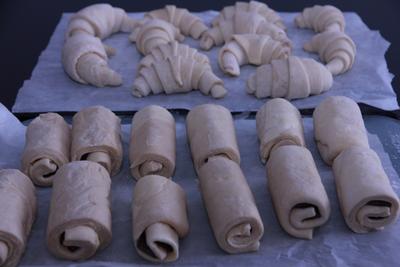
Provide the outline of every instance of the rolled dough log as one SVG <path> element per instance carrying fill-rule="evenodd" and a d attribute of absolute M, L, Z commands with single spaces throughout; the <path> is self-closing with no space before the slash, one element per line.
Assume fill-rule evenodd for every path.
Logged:
<path fill-rule="evenodd" d="M 102 166 L 94 162 L 86 161 L 75 161 L 65 165 L 58 171 L 54 180 L 47 230 L 47 245 L 50 252 L 60 258 L 70 260 L 84 260 L 93 256 L 97 250 L 105 248 L 111 241 L 111 208 L 110 197 L 111 179 L 106 169 Z"/>
<path fill-rule="evenodd" d="M 304 133 L 301 115 L 297 108 L 288 101 L 281 98 L 277 98 L 269 101 L 261 107 L 256 116 L 257 135 L 260 141 L 260 156 L 263 163 L 267 161 L 272 151 L 281 146 L 290 145 L 305 146 Z"/>
<path fill-rule="evenodd" d="M 366 233 L 375 230 L 381 230 L 386 226 L 392 223 L 397 219 L 399 211 L 399 201 L 398 197 L 391 187 L 390 182 L 382 166 L 378 155 L 372 150 L 368 148 L 360 146 L 358 147 L 354 146 L 344 150 L 334 161 L 333 166 L 333 171 L 339 200 L 342 213 L 349 228 L 356 233 Z"/>
<path fill-rule="evenodd" d="M 139 180 L 134 188 L 132 209 L 133 219 L 133 238 L 136 249 L 139 255 L 148 260 L 155 262 L 170 262 L 179 259 L 179 238 L 185 237 L 189 230 L 189 224 L 186 211 L 186 195 L 182 188 L 171 180 L 161 176 L 155 175 L 148 175 Z"/>
<path fill-rule="evenodd" d="M 102 106 L 93 106 L 83 109 L 73 116 L 72 131 L 71 160 L 73 161 L 80 160 L 87 160 L 96 162 L 102 165 L 107 169 L 111 176 L 115 175 L 119 172 L 122 161 L 123 153 L 121 141 L 121 130 L 120 119 L 110 110 Z"/>
<path fill-rule="evenodd" d="M 235 162 L 223 156 L 216 156 L 211 158 L 199 169 L 198 173 L 202 197 L 215 238 L 221 249 L 231 254 L 249 252 L 258 250 L 260 243 L 259 241 L 263 235 L 263 224 L 250 189 L 239 165 Z"/>
<path fill-rule="evenodd" d="M 312 156 L 306 148 L 293 145 L 289 145 L 280 147 L 274 150 L 269 159 L 267 165 L 268 187 L 271 195 L 274 208 L 281 226 L 286 232 L 295 237 L 307 239 L 312 239 L 314 228 L 318 227 L 326 223 L 330 215 L 330 206 L 328 198 Z"/>
<path fill-rule="evenodd" d="M 61 166 L 69 162 L 70 154 L 71 131 L 69 126 L 61 116 L 55 113 L 47 113 L 40 115 L 31 122 L 27 128 L 25 147 L 21 158 L 22 164 L 22 169 L 25 174 L 30 177 L 34 184 L 41 186 L 51 186 L 52 184 L 54 175 Z"/>
<path fill-rule="evenodd" d="M 331 165 L 334 159 L 344 150 L 349 147 L 354 146 L 369 147 L 367 135 L 361 112 L 356 102 L 349 98 L 342 96 L 330 96 L 320 103 L 313 112 L 315 138 L 320 153 L 323 159 L 327 164 Z"/>
<path fill-rule="evenodd" d="M 30 179 L 17 169 L 4 169 L 0 171 L 0 257 L 0 266 L 5 267 L 12 267 L 17 266 L 21 257 L 24 253 L 30 231 L 35 218 L 36 210 L 36 203 L 35 188 Z"/>
<path fill-rule="evenodd" d="M 159 106 L 151 105 L 144 108 L 135 114 L 132 121 L 132 126 L 129 153 L 131 174 L 137 180 L 146 175 L 155 174 L 169 178 L 173 175 L 175 169 L 176 147 L 176 136 L 175 121 L 172 115 L 165 109 Z"/>
<path fill-rule="evenodd" d="M 201 166 L 207 162 L 210 157 L 218 155 L 222 155 L 230 159 L 240 165 L 240 155 L 236 137 L 234 125 L 232 116 L 229 110 L 222 106 L 213 104 L 204 104 L 198 106 L 191 110 L 187 116 L 187 135 L 192 154 L 192 156 L 196 171 L 198 171 Z"/>

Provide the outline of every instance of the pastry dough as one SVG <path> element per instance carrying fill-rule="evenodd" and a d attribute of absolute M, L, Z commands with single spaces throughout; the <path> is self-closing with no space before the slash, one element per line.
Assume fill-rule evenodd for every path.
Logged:
<path fill-rule="evenodd" d="M 328 31 L 315 35 L 310 42 L 304 45 L 304 50 L 311 52 L 317 52 L 322 61 L 326 63 L 326 67 L 330 70 L 333 75 L 341 74 L 349 70 L 353 65 L 355 59 L 356 51 L 356 47 L 354 43 L 350 37 L 343 32 L 333 31 Z"/>
<path fill-rule="evenodd" d="M 250 189 L 239 165 L 235 162 L 223 156 L 216 156 L 210 158 L 198 171 L 201 192 L 204 204 L 206 208 L 209 220 L 218 244 L 223 250 L 229 253 L 240 253 L 254 251 L 258 250 L 260 243 L 259 241 L 263 235 L 263 224 Z M 192 149 L 192 156 L 195 152 Z"/>
<path fill-rule="evenodd" d="M 72 131 L 71 160 L 73 161 L 80 160 L 87 160 L 97 162 L 107 169 L 111 176 L 116 175 L 119 171 L 121 166 L 123 154 L 121 139 L 121 130 L 120 119 L 110 110 L 102 106 L 93 106 L 81 110 L 73 116 Z"/>
<path fill-rule="evenodd" d="M 70 154 L 71 131 L 68 125 L 62 117 L 55 113 L 48 113 L 40 115 L 31 122 L 27 128 L 25 146 L 21 160 L 23 172 L 30 177 L 34 184 L 41 186 L 51 186 L 52 184 L 54 175 L 59 168 L 66 163 L 69 162 Z"/>
<path fill-rule="evenodd" d="M 328 90 L 332 86 L 333 80 L 332 75 L 325 66 L 310 58 L 302 58 L 291 56 L 286 59 L 273 60 L 270 64 L 259 66 L 254 74 L 250 77 L 247 83 L 247 92 L 254 95 L 258 98 L 272 97 L 273 98 L 281 97 L 291 100 L 291 99 L 304 98 L 313 95 L 320 94 Z"/>
<path fill-rule="evenodd" d="M 399 211 L 399 200 L 396 194 L 391 187 L 390 182 L 382 166 L 378 155 L 372 150 L 368 148 L 360 146 L 360 147 L 353 146 L 344 150 L 334 161 L 333 168 L 338 197 L 343 215 L 347 224 L 351 230 L 357 233 L 366 233 L 375 230 L 380 230 L 392 223 L 397 219 Z"/>
<path fill-rule="evenodd" d="M 240 164 L 240 155 L 236 137 L 233 119 L 229 110 L 222 106 L 213 104 L 203 104 L 196 107 L 189 112 L 187 116 L 187 135 L 192 154 L 193 162 L 197 172 L 202 165 L 206 163 L 210 157 L 222 155 L 239 164 Z"/>
<path fill-rule="evenodd" d="M 273 9 L 269 8 L 267 4 L 261 2 L 255 1 L 251 1 L 249 2 L 236 2 L 235 5 L 227 6 L 222 9 L 217 17 L 213 19 L 212 24 L 214 26 L 220 23 L 220 21 L 226 20 L 231 18 L 238 12 L 252 12 L 256 13 L 260 15 L 269 22 L 274 24 L 278 26 L 279 28 L 284 29 L 286 28 L 282 19 Z"/>
<path fill-rule="evenodd" d="M 361 112 L 356 102 L 349 98 L 342 96 L 330 96 L 318 105 L 313 114 L 315 139 L 320 153 L 323 159 L 327 164 L 331 165 L 334 159 L 344 150 L 352 146 L 359 146 L 369 148 L 367 133 L 364 124 Z"/>
<path fill-rule="evenodd" d="M 267 164 L 268 187 L 277 216 L 282 227 L 286 232 L 295 237 L 307 239 L 312 239 L 314 229 L 326 223 L 330 215 L 330 206 L 328 198 L 312 156 L 306 148 L 293 145 L 279 147 L 272 152 Z"/>
<path fill-rule="evenodd" d="M 96 4 L 83 8 L 71 17 L 66 33 L 66 37 L 68 38 L 78 33 L 82 33 L 82 32 L 104 39 L 115 33 L 120 31 L 127 32 L 131 32 L 137 24 L 137 21 L 129 17 L 123 9 L 112 6 L 108 4 Z"/>
<path fill-rule="evenodd" d="M 298 27 L 303 28 L 308 28 L 312 29 L 317 32 L 330 31 L 344 31 L 345 27 L 345 20 L 342 12 L 337 8 L 333 6 L 329 5 L 322 6 L 318 5 L 314 5 L 316 6 L 306 8 L 295 18 L 295 22 Z"/>
<path fill-rule="evenodd" d="M 147 96 L 151 93 L 158 94 L 165 92 L 166 94 L 183 93 L 198 89 L 205 95 L 211 94 L 215 98 L 220 98 L 225 96 L 226 90 L 223 86 L 223 81 L 213 73 L 207 57 L 201 54 L 195 49 L 175 41 L 168 44 L 161 45 L 152 50 L 151 53 L 142 59 L 139 65 L 136 78 L 134 82 L 132 94 L 137 97 Z"/>
<path fill-rule="evenodd" d="M 136 249 L 139 255 L 148 260 L 156 262 L 170 262 L 179 259 L 179 238 L 185 237 L 189 230 L 189 224 L 186 211 L 186 195 L 182 188 L 171 180 L 165 178 L 157 175 L 150 175 L 142 178 L 138 181 L 134 189 L 132 210 L 133 218 L 133 238 Z"/>
<path fill-rule="evenodd" d="M 271 153 L 281 146 L 292 145 L 305 146 L 304 133 L 301 115 L 297 108 L 288 101 L 281 98 L 277 98 L 269 101 L 260 108 L 256 115 L 257 134 L 260 141 L 260 156 L 263 163 L 267 161 Z"/>
<path fill-rule="evenodd" d="M 266 35 L 248 34 L 242 34 L 238 35 L 233 35 L 232 40 L 223 46 L 220 50 L 218 60 L 220 68 L 226 73 L 237 77 L 240 73 L 240 66 L 247 64 L 260 65 L 269 63 L 274 59 L 283 59 L 288 57 L 291 52 L 291 48 L 280 42 L 274 40 L 270 37 Z"/>
<path fill-rule="evenodd" d="M 76 161 L 64 165 L 57 173 L 54 180 L 47 230 L 47 246 L 51 253 L 60 258 L 68 260 L 84 260 L 93 256 L 97 250 L 105 248 L 111 241 L 111 225 L 110 196 L 111 180 L 107 170 L 97 163 L 88 161 Z"/>
<path fill-rule="evenodd" d="M 0 266 L 5 267 L 14 267 L 18 265 L 20 259 L 24 252 L 35 216 L 36 212 L 36 203 L 35 188 L 30 179 L 18 170 L 14 169 L 2 169 L 0 172 L 0 254 Z"/>
<path fill-rule="evenodd" d="M 176 147 L 176 134 L 175 121 L 172 115 L 165 109 L 160 106 L 152 105 L 140 110 L 134 116 L 132 122 L 132 126 L 129 151 L 130 165 L 131 173 L 137 180 L 146 175 L 155 174 L 169 178 L 173 175 L 175 169 Z"/>
<path fill-rule="evenodd" d="M 137 49 L 144 55 L 149 54 L 151 50 L 160 45 L 163 44 L 169 43 L 175 40 L 182 42 L 184 38 L 180 33 L 179 29 L 173 25 L 163 20 L 155 19 L 148 19 L 140 23 L 129 37 L 131 41 L 136 43 Z"/>
<path fill-rule="evenodd" d="M 226 18 L 222 18 L 210 29 L 203 33 L 200 42 L 200 47 L 205 50 L 208 50 L 214 46 L 218 46 L 231 40 L 233 34 L 246 34 L 248 33 L 264 35 L 269 35 L 273 39 L 281 42 L 290 47 L 291 43 L 283 29 L 272 23 L 267 21 L 263 16 L 254 11 L 250 12 L 246 11 L 237 11 L 230 17 Z"/>
<path fill-rule="evenodd" d="M 189 35 L 195 39 L 198 39 L 208 28 L 202 21 L 199 17 L 192 15 L 187 9 L 179 8 L 173 5 L 166 5 L 164 8 L 152 11 L 145 14 L 145 18 L 159 19 L 164 20 L 172 24 L 176 27 L 179 28 L 182 33 L 187 36 Z"/>
<path fill-rule="evenodd" d="M 118 86 L 122 84 L 122 77 L 107 65 L 108 56 L 114 52 L 109 47 L 107 51 L 100 39 L 85 33 L 79 33 L 67 39 L 63 47 L 62 56 L 62 63 L 65 71 L 69 76 L 72 79 L 77 82 L 84 84 L 90 84 L 98 87 L 111 86 Z"/>

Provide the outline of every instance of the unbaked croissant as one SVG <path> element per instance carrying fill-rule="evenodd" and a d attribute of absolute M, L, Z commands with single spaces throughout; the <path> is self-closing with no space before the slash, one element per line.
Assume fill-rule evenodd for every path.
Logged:
<path fill-rule="evenodd" d="M 141 53 L 145 55 L 149 54 L 152 49 L 162 44 L 168 43 L 176 40 L 180 42 L 183 41 L 184 37 L 185 36 L 181 35 L 179 29 L 173 25 L 163 20 L 157 19 L 144 20 L 144 21 L 138 25 L 129 37 L 131 41 L 136 43 L 136 47 Z"/>
<path fill-rule="evenodd" d="M 240 66 L 247 64 L 260 65 L 269 63 L 274 59 L 283 59 L 288 57 L 291 51 L 289 47 L 282 43 L 273 39 L 267 35 L 247 34 L 242 34 L 238 35 L 233 35 L 232 40 L 222 47 L 219 53 L 218 61 L 221 69 L 226 73 L 237 77 L 240 73 Z"/>
<path fill-rule="evenodd" d="M 320 94 L 326 91 L 332 86 L 333 80 L 332 75 L 326 67 L 313 59 L 291 56 L 286 59 L 274 60 L 269 64 L 258 67 L 255 74 L 250 77 L 247 83 L 247 91 L 249 94 L 253 94 L 258 98 L 272 97 L 273 98 L 280 97 L 290 99 L 304 98 L 311 95 Z"/>
<path fill-rule="evenodd" d="M 321 60 L 325 62 L 328 69 L 333 75 L 337 75 L 345 72 L 351 68 L 354 62 L 355 58 L 356 51 L 356 47 L 354 43 L 350 37 L 343 32 L 333 31 L 328 31 L 315 35 L 310 42 L 304 45 L 304 50 L 310 52 L 314 52 L 318 53 Z"/>
<path fill-rule="evenodd" d="M 127 32 L 131 32 L 134 28 L 137 22 L 137 21 L 129 17 L 123 9 L 112 6 L 108 4 L 96 4 L 83 8 L 71 17 L 66 33 L 66 38 L 69 38 L 79 32 L 84 32 L 102 39 L 109 37 L 112 34 L 120 31 Z"/>
<path fill-rule="evenodd" d="M 295 18 L 295 22 L 298 27 L 303 28 L 308 28 L 312 29 L 317 32 L 321 32 L 329 30 L 340 31 L 344 31 L 345 25 L 345 20 L 342 12 L 337 8 L 333 6 L 329 5 L 322 6 L 318 5 L 314 5 L 316 6 L 306 8 Z"/>
<path fill-rule="evenodd" d="M 145 14 L 145 17 L 150 18 L 155 18 L 167 21 L 168 22 L 179 28 L 182 33 L 187 36 L 189 35 L 197 40 L 208 28 L 202 21 L 199 17 L 193 15 L 186 9 L 182 8 L 178 8 L 173 5 L 167 5 L 161 9 L 154 10 Z"/>
<path fill-rule="evenodd" d="M 249 2 L 236 2 L 235 5 L 227 6 L 222 9 L 217 17 L 212 21 L 212 25 L 215 26 L 222 20 L 233 17 L 236 12 L 241 11 L 255 12 L 261 15 L 268 21 L 274 24 L 283 29 L 286 29 L 282 19 L 274 10 L 270 8 L 264 3 L 256 1 L 251 1 Z"/>
<path fill-rule="evenodd" d="M 164 92 L 168 94 L 188 92 L 192 90 L 198 89 L 205 95 L 211 94 L 215 98 L 220 98 L 226 95 L 226 90 L 223 86 L 223 81 L 214 74 L 209 63 L 207 56 L 201 54 L 195 49 L 189 47 L 188 45 L 180 44 L 175 41 L 172 43 L 161 45 L 151 51 L 151 53 L 142 59 L 138 68 L 137 76 L 134 82 L 132 94 L 137 97 L 141 97 L 149 95 L 150 93 L 159 94 Z"/>
<path fill-rule="evenodd" d="M 291 46 L 291 43 L 283 29 L 272 23 L 267 21 L 264 17 L 256 12 L 237 11 L 228 18 L 221 18 L 217 24 L 203 34 L 200 41 L 200 47 L 205 50 L 209 50 L 211 47 L 221 45 L 229 41 L 234 34 L 242 34 L 249 33 L 269 35 L 272 38 Z"/>
<path fill-rule="evenodd" d="M 100 39 L 86 33 L 81 32 L 74 35 L 66 40 L 62 53 L 62 61 L 65 72 L 75 81 L 84 84 L 90 84 L 98 87 L 111 86 L 118 86 L 122 84 L 122 77 L 107 65 L 108 55 L 112 55 L 112 50 L 109 50 L 104 47 Z"/>

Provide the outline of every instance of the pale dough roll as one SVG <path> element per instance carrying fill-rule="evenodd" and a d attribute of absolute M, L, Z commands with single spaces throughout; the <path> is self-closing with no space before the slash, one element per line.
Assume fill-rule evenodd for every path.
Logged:
<path fill-rule="evenodd" d="M 156 262 L 170 262 L 179 259 L 179 238 L 186 236 L 189 230 L 189 224 L 186 211 L 186 195 L 182 188 L 171 180 L 161 176 L 155 175 L 150 175 L 144 177 L 138 181 L 134 189 L 132 210 L 133 218 L 133 238 L 136 249 L 139 255 L 148 260 Z"/>
<path fill-rule="evenodd" d="M 110 199 L 111 179 L 106 169 L 99 164 L 88 161 L 75 161 L 65 165 L 58 171 L 54 180 L 47 230 L 47 246 L 51 253 L 60 258 L 70 260 L 83 260 L 92 257 L 99 249 L 103 249 L 110 243 L 112 235 L 111 230 L 111 206 Z"/>
<path fill-rule="evenodd" d="M 200 187 L 204 204 L 206 208 L 209 220 L 218 244 L 223 250 L 229 253 L 240 253 L 254 251 L 258 250 L 263 232 L 263 224 L 250 189 L 240 167 L 237 163 L 222 156 L 211 157 L 198 171 Z"/>
<path fill-rule="evenodd" d="M 399 211 L 399 201 L 398 197 L 391 187 L 390 182 L 382 166 L 378 155 L 371 149 L 364 147 L 352 147 L 345 150 L 334 160 L 333 169 L 338 197 L 343 215 L 348 226 L 352 230 L 357 233 L 366 233 L 375 230 L 381 230 L 386 226 L 392 223 L 397 219 Z"/>
<path fill-rule="evenodd" d="M 120 119 L 110 110 L 102 106 L 93 106 L 81 110 L 73 116 L 72 131 L 71 160 L 87 160 L 97 162 L 105 167 L 112 177 L 119 172 L 121 166 L 123 153 L 121 141 L 121 130 Z"/>
<path fill-rule="evenodd" d="M 314 228 L 318 227 L 326 223 L 330 215 L 330 206 L 328 198 L 312 156 L 310 152 L 304 147 L 290 145 L 280 147 L 273 151 L 267 164 L 268 185 L 275 211 L 281 226 L 286 232 L 295 237 L 307 239 L 312 239 Z"/>
<path fill-rule="evenodd" d="M 229 110 L 222 106 L 213 104 L 204 104 L 196 107 L 190 111 L 187 117 L 187 133 L 193 160 L 197 172 L 201 166 L 206 163 L 210 157 L 218 155 L 223 155 L 239 164 L 240 164 L 240 155 L 236 137 L 233 119 Z"/>
<path fill-rule="evenodd" d="M 301 115 L 297 108 L 288 101 L 281 98 L 277 98 L 269 101 L 261 107 L 256 116 L 257 135 L 260 141 L 260 156 L 263 163 L 267 161 L 272 151 L 281 146 L 290 145 L 305 146 L 304 133 Z"/>
<path fill-rule="evenodd" d="M 22 156 L 22 169 L 24 173 L 30 177 L 34 184 L 41 186 L 51 186 L 54 175 L 58 169 L 69 161 L 70 153 L 71 131 L 69 126 L 61 116 L 55 113 L 47 113 L 40 115 L 31 122 L 27 128 L 25 146 Z"/>
<path fill-rule="evenodd" d="M 320 153 L 323 159 L 327 164 L 331 165 L 334 159 L 344 150 L 349 147 L 354 146 L 369 147 L 368 139 L 361 112 L 356 102 L 349 98 L 342 96 L 332 96 L 327 98 L 317 106 L 313 114 L 315 139 Z"/>
<path fill-rule="evenodd" d="M 129 153 L 131 174 L 137 179 L 147 175 L 154 174 L 160 175 L 168 178 L 172 176 L 175 169 L 176 147 L 176 136 L 175 121 L 172 115 L 165 109 L 159 106 L 151 105 L 141 110 L 134 115 L 132 122 L 132 126 Z"/>
<path fill-rule="evenodd" d="M 30 179 L 17 169 L 4 169 L 0 171 L 0 257 L 0 266 L 5 267 L 13 267 L 18 265 L 20 259 L 24 252 L 30 231 L 35 218 L 36 208 L 36 203 L 35 188 Z"/>

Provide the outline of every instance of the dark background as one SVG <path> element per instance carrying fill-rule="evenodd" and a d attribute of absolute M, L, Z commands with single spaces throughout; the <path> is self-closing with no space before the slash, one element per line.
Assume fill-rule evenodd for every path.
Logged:
<path fill-rule="evenodd" d="M 42 50 L 44 50 L 63 12 L 75 12 L 86 6 L 100 1 L 80 1 L 36 0 L 0 0 L 0 84 L 0 101 L 10 109 L 14 102 L 18 90 L 22 85 L 24 80 L 29 79 L 32 71 Z M 264 1 L 272 8 L 278 11 L 298 12 L 304 8 L 316 4 L 330 4 L 334 5 L 343 11 L 353 11 L 358 13 L 366 24 L 373 30 L 379 30 L 385 39 L 389 41 L 391 45 L 386 55 L 389 71 L 395 75 L 400 76 L 400 1 L 396 0 L 333 1 L 279 0 Z M 103 1 L 122 8 L 129 12 L 146 11 L 162 7 L 167 4 L 174 4 L 180 7 L 185 7 L 192 11 L 201 11 L 210 9 L 221 10 L 224 6 L 233 4 L 235 1 L 208 0 L 182 1 L 125 0 L 127 1 Z M 395 76 L 392 84 L 400 101 L 400 78 Z"/>

